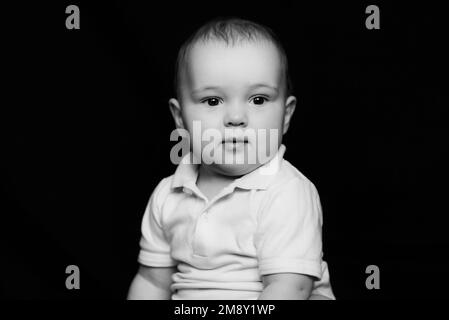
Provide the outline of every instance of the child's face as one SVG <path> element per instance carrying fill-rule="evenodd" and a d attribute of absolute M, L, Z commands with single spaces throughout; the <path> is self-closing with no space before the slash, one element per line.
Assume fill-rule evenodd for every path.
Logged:
<path fill-rule="evenodd" d="M 196 138 L 193 133 L 194 129 L 194 121 L 201 124 L 201 135 L 208 129 L 214 129 L 223 136 L 218 139 L 207 138 L 201 143 L 193 143 L 193 152 L 195 156 L 202 159 L 218 151 L 235 159 L 231 164 L 214 162 L 210 167 L 217 172 L 231 176 L 243 175 L 252 171 L 273 157 L 281 144 L 283 135 L 287 130 L 296 102 L 295 96 L 286 97 L 285 92 L 286 82 L 280 56 L 275 46 L 269 42 L 243 43 L 231 46 L 218 42 L 197 43 L 190 51 L 185 66 L 180 75 L 180 101 L 171 98 L 170 105 L 177 126 L 188 130 L 192 139 Z M 248 161 L 248 153 L 263 155 L 263 160 L 259 156 L 255 162 Z M 270 130 L 274 130 L 277 134 L 270 144 Z M 205 150 L 205 146 L 213 142 L 211 154 L 210 144 Z M 262 134 L 266 133 L 266 139 Z"/>

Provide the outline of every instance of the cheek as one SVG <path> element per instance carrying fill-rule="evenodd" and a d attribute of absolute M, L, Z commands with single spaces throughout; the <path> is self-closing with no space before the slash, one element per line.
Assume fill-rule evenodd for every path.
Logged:
<path fill-rule="evenodd" d="M 184 123 L 188 131 L 192 130 L 195 126 L 196 129 L 200 127 L 202 131 L 209 128 L 215 128 L 219 129 L 222 123 L 222 119 L 218 112 L 212 112 L 208 110 L 205 110 L 200 107 L 188 109 L 183 113 L 183 117 Z"/>
<path fill-rule="evenodd" d="M 192 133 L 193 129 L 197 127 L 198 123 L 202 123 L 201 119 L 192 107 L 188 106 L 187 106 L 182 109 L 182 116 L 184 125 L 187 130 L 191 133 Z"/>
<path fill-rule="evenodd" d="M 220 120 L 216 113 L 213 113 L 208 110 L 204 110 L 197 106 L 190 107 L 192 108 L 186 107 L 183 111 L 183 118 L 185 129 L 189 132 L 191 144 L 194 152 L 198 153 L 201 150 L 212 141 L 216 144 L 221 141 L 220 129 Z"/>
<path fill-rule="evenodd" d="M 193 108 L 191 107 L 193 106 L 186 105 L 182 107 L 182 116 L 185 123 L 191 123 L 194 119 L 195 121 L 195 113 Z"/>
<path fill-rule="evenodd" d="M 270 108 L 254 117 L 254 125 L 258 127 L 258 128 L 273 129 L 282 129 L 284 116 L 283 106 L 270 106 Z"/>

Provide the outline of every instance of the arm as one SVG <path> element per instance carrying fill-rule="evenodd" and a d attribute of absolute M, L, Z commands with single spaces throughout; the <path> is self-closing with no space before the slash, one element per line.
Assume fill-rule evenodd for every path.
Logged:
<path fill-rule="evenodd" d="M 171 292 L 170 287 L 172 283 L 172 274 L 176 271 L 176 267 L 149 267 L 141 265 L 135 277 L 132 282 L 129 290 L 127 300 L 171 300 Z"/>
<path fill-rule="evenodd" d="M 335 299 L 330 285 L 327 265 L 322 259 L 322 211 L 318 193 L 314 185 L 297 179 L 293 179 L 283 185 L 280 190 L 267 200 L 269 204 L 259 215 L 259 222 L 255 242 L 259 264 L 259 272 L 263 275 L 264 289 L 259 299 L 297 299 L 301 298 L 314 300 L 323 299 Z"/>
<path fill-rule="evenodd" d="M 317 294 L 312 294 L 309 299 L 310 300 L 334 300 L 326 296 Z"/>
<path fill-rule="evenodd" d="M 262 279 L 263 280 L 264 288 L 258 300 L 304 300 L 309 299 L 312 291 L 313 283 L 313 279 L 309 276 L 301 274 L 289 273 L 281 273 L 277 274 L 264 275 Z"/>

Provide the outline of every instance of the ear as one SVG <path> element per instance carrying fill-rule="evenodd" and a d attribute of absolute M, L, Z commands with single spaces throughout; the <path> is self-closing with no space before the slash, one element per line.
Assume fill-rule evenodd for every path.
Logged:
<path fill-rule="evenodd" d="M 288 129 L 290 124 L 291 118 L 295 110 L 296 106 L 297 99 L 293 96 L 289 96 L 286 101 L 285 106 L 284 121 L 283 130 L 283 134 L 285 134 L 286 133 Z"/>
<path fill-rule="evenodd" d="M 175 122 L 176 128 L 181 129 L 185 129 L 183 122 L 181 108 L 180 104 L 177 99 L 173 98 L 172 97 L 169 101 L 169 107 Z"/>

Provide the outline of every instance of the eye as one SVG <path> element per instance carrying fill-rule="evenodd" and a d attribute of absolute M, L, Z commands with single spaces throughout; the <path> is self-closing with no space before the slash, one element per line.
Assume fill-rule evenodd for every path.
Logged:
<path fill-rule="evenodd" d="M 206 103 L 210 106 L 216 106 L 220 103 L 220 99 L 215 97 L 210 97 L 212 98 L 208 98 L 201 101 L 201 103 Z"/>
<path fill-rule="evenodd" d="M 269 100 L 265 97 L 261 96 L 257 96 L 252 99 L 252 100 L 255 105 L 261 105 L 268 101 Z"/>

